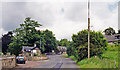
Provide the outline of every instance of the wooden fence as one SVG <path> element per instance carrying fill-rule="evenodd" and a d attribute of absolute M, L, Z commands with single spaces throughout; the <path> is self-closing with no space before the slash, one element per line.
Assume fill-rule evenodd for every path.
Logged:
<path fill-rule="evenodd" d="M 101 57 L 100 60 L 101 58 L 101 62 L 104 62 L 107 68 L 117 68 L 117 64 L 116 60 L 112 60 L 112 61 L 108 59 L 106 59 Z M 97 59 L 99 57 L 94 57 Z"/>

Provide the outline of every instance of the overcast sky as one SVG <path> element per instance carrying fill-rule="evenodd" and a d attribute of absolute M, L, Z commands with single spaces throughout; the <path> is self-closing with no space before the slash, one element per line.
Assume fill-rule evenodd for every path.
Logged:
<path fill-rule="evenodd" d="M 59 40 L 63 38 L 65 38 L 69 40 L 71 40 L 71 36 L 84 29 L 87 29 L 87 18 L 88 20 L 87 13 L 87 0 L 79 0 L 81 1 L 75 0 L 76 1 L 70 0 L 71 1 L 67 0 L 58 2 L 55 0 L 51 0 L 53 1 L 49 2 L 46 0 L 46 2 L 42 2 L 44 0 L 42 0 L 39 2 L 37 2 L 38 0 L 35 1 L 31 0 L 31 2 L 27 1 L 29 0 L 23 0 L 27 2 L 20 1 L 22 2 L 18 2 L 15 0 L 5 0 L 2 4 L 2 6 L 0 2 L 0 9 L 1 7 L 0 13 L 1 11 L 0 15 L 1 17 L 0 22 L 2 25 L 0 26 L 1 34 L 3 34 L 7 32 L 15 29 L 19 27 L 19 24 L 23 23 L 24 19 L 27 17 L 32 17 L 30 18 L 37 20 L 40 24 L 44 25 L 41 27 L 36 29 L 44 30 L 47 29 L 52 30 L 56 37 L 58 41 Z M 97 0 L 97 2 L 94 1 L 94 0 L 90 0 L 92 1 L 90 4 L 90 10 L 91 26 L 91 30 L 99 31 L 103 31 L 105 29 L 109 27 L 113 27 L 117 32 L 118 28 L 118 0 L 110 0 L 105 2 L 102 0 Z"/>

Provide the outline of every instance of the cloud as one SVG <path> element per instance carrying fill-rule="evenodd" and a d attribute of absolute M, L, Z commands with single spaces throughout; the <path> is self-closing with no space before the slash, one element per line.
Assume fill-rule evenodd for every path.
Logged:
<path fill-rule="evenodd" d="M 68 38 L 66 39 L 71 40 L 71 36 L 84 29 L 87 29 L 87 23 L 88 25 L 87 18 L 87 3 L 85 2 L 58 2 L 54 3 L 50 2 L 15 2 L 5 2 L 4 4 L 3 2 L 2 13 L 3 11 L 2 16 L 3 24 L 2 29 L 4 32 L 7 31 L 15 29 L 18 27 L 20 23 L 23 23 L 24 19 L 29 16 L 34 19 L 38 21 L 38 22 L 44 26 L 37 28 L 43 30 L 47 29 L 52 30 L 58 40 L 62 39 L 63 38 Z M 116 29 L 117 31 L 117 25 L 117 8 L 113 9 L 112 12 L 109 8 L 109 5 L 113 3 L 106 2 L 102 3 L 103 2 L 91 2 L 90 14 L 91 20 L 91 26 L 94 26 L 90 29 L 97 31 L 101 30 L 101 31 L 110 26 Z"/>
<path fill-rule="evenodd" d="M 13 3 L 3 3 L 2 6 L 2 24 L 3 22 L 2 26 L 5 31 L 9 31 L 17 28 L 18 26 L 19 28 L 19 24 L 22 23 L 23 23 L 23 21 L 26 16 L 27 12 L 25 10 L 27 9 L 23 6 L 25 6 L 25 3 L 15 3 L 11 2 Z"/>
<path fill-rule="evenodd" d="M 91 25 L 93 25 L 96 31 L 101 30 L 102 31 L 107 28 L 109 27 L 113 27 L 117 32 L 118 29 L 118 10 L 117 12 L 118 9 L 117 8 L 113 10 L 114 11 L 109 10 L 109 4 L 112 4 L 108 2 L 109 3 L 106 2 L 104 3 L 95 3 L 91 4 Z"/>

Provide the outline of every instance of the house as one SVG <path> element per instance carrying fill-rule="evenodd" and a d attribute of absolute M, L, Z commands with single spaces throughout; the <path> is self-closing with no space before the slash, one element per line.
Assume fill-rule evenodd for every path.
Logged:
<path fill-rule="evenodd" d="M 104 35 L 104 36 L 107 40 L 107 42 L 111 45 L 113 45 L 115 43 L 113 42 L 120 41 L 120 34 L 115 34 L 113 35 Z"/>
<path fill-rule="evenodd" d="M 41 51 L 39 47 L 34 46 L 34 47 L 27 46 L 23 46 L 22 49 L 22 55 L 27 56 L 34 56 L 34 54 L 36 54 L 41 55 Z"/>
<path fill-rule="evenodd" d="M 58 50 L 59 50 L 61 54 L 66 54 L 67 48 L 68 47 L 62 46 L 58 46 Z"/>

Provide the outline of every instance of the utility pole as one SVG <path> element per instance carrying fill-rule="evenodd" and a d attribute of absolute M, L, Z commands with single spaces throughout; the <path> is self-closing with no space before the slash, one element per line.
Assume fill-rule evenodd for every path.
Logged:
<path fill-rule="evenodd" d="M 41 48 L 41 38 L 40 40 L 40 50 Z"/>
<path fill-rule="evenodd" d="M 90 0 L 88 0 L 88 60 L 90 57 Z"/>

